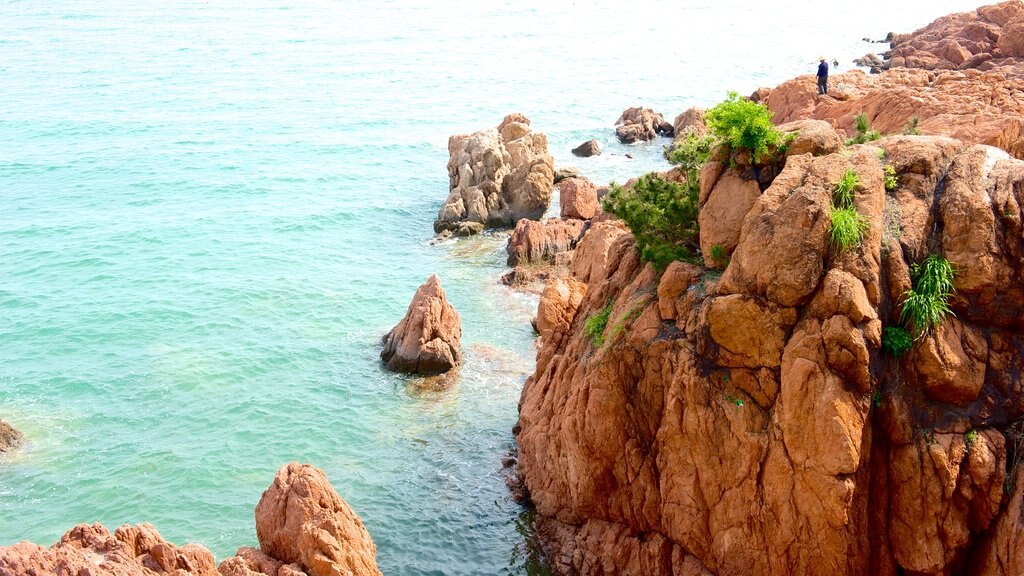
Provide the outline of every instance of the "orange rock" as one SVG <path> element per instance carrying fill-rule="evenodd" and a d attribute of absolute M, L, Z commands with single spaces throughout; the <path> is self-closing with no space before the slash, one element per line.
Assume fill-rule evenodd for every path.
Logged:
<path fill-rule="evenodd" d="M 508 254 L 507 265 L 514 266 L 551 262 L 558 254 L 572 249 L 583 228 L 583 222 L 579 220 L 551 218 L 543 222 L 526 219 L 520 220 L 508 241 L 506 249 Z"/>
<path fill-rule="evenodd" d="M 602 210 L 598 200 L 596 188 L 592 182 L 585 178 L 568 178 L 559 183 L 561 214 L 561 218 L 589 219 Z"/>
<path fill-rule="evenodd" d="M 761 194 L 758 181 L 745 179 L 735 170 L 730 169 L 717 179 L 705 202 L 700 207 L 699 218 L 701 250 L 706 267 L 720 267 L 725 263 L 714 260 L 712 252 L 716 245 L 726 257 L 732 253 L 738 242 L 745 217 Z"/>
<path fill-rule="evenodd" d="M 0 419 L 0 454 L 16 449 L 24 443 L 24 437 L 22 433 L 6 422 Z"/>
<path fill-rule="evenodd" d="M 312 576 L 361 575 L 379 575 L 375 560 L 376 548 L 360 519 L 335 491 L 322 471 L 307 464 L 289 463 L 279 469 L 272 484 L 263 494 L 256 508 L 256 529 L 261 551 L 283 563 L 294 563 L 305 567 Z"/>
<path fill-rule="evenodd" d="M 384 338 L 384 348 L 380 356 L 389 370 L 430 375 L 443 373 L 461 364 L 461 323 L 459 315 L 449 303 L 436 275 L 432 275 L 415 293 L 405 316 Z"/>
<path fill-rule="evenodd" d="M 673 136 L 673 126 L 665 120 L 663 116 L 649 108 L 635 107 L 624 111 L 616 122 L 616 134 L 620 141 L 627 144 L 636 142 L 653 140 L 658 135 Z"/>

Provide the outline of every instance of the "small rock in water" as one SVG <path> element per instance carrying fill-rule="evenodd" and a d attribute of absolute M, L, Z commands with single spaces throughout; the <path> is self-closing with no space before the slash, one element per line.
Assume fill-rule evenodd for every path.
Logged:
<path fill-rule="evenodd" d="M 0 419 L 0 453 L 16 449 L 24 443 L 24 437 L 22 433 L 9 424 Z"/>
<path fill-rule="evenodd" d="M 571 150 L 573 154 L 580 157 L 589 157 L 601 154 L 601 149 L 596 139 L 592 139 Z"/>
<path fill-rule="evenodd" d="M 570 178 L 576 178 L 581 176 L 579 170 L 573 166 L 567 166 L 556 169 L 554 175 L 554 183 L 557 184 L 563 180 Z"/>

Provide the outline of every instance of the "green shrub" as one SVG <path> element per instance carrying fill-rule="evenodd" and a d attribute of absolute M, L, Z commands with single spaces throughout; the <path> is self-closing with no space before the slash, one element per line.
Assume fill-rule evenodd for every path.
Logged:
<path fill-rule="evenodd" d="M 712 135 L 699 136 L 690 132 L 684 139 L 667 152 L 666 157 L 670 163 L 679 166 L 685 170 L 699 170 L 708 160 L 716 140 Z"/>
<path fill-rule="evenodd" d="M 887 155 L 887 153 L 885 149 L 879 148 L 876 153 L 877 158 L 881 161 L 884 161 Z"/>
<path fill-rule="evenodd" d="M 884 186 L 887 191 L 894 191 L 898 186 L 898 177 L 894 166 L 890 164 L 886 164 L 884 167 Z"/>
<path fill-rule="evenodd" d="M 614 303 L 615 302 L 609 302 L 604 308 L 590 316 L 585 322 L 584 327 L 584 332 L 591 340 L 595 347 L 600 347 L 604 341 L 604 334 Z"/>
<path fill-rule="evenodd" d="M 720 244 L 715 244 L 711 246 L 709 253 L 710 258 L 716 262 L 726 266 L 728 265 L 730 258 L 725 248 Z"/>
<path fill-rule="evenodd" d="M 771 122 L 772 114 L 765 106 L 740 97 L 736 92 L 729 92 L 728 98 L 706 112 L 705 121 L 709 131 L 733 151 L 744 149 L 752 152 L 754 162 L 759 162 L 768 155 L 769 151 L 781 143 L 784 137 Z"/>
<path fill-rule="evenodd" d="M 912 348 L 913 344 L 913 339 L 910 334 L 905 328 L 897 326 L 892 326 L 883 328 L 882 343 L 882 347 L 884 351 L 895 358 L 899 358 Z"/>
<path fill-rule="evenodd" d="M 918 126 L 920 121 L 920 116 L 913 116 L 904 127 L 901 134 L 908 135 L 919 135 L 920 133 Z"/>
<path fill-rule="evenodd" d="M 975 429 L 970 429 L 964 436 L 966 451 L 969 453 L 973 445 L 977 441 L 978 431 Z"/>
<path fill-rule="evenodd" d="M 911 277 L 913 288 L 904 294 L 900 320 L 917 338 L 924 337 L 933 328 L 939 326 L 946 316 L 953 313 L 948 304 L 948 298 L 954 289 L 953 284 L 955 273 L 952 266 L 945 258 L 934 254 L 928 256 L 922 263 L 911 266 Z"/>
<path fill-rule="evenodd" d="M 830 240 L 833 247 L 838 254 L 859 246 L 870 225 L 867 218 L 862 215 L 852 206 L 844 208 L 840 208 L 833 206 L 830 212 Z"/>
<path fill-rule="evenodd" d="M 857 144 L 861 144 L 879 139 L 881 135 L 878 131 L 872 130 L 870 125 L 870 121 L 865 113 L 861 113 L 854 116 L 854 119 L 858 133 L 858 135 L 845 141 L 847 146 Z"/>
<path fill-rule="evenodd" d="M 833 196 L 833 203 L 836 207 L 843 208 L 848 208 L 853 206 L 853 194 L 859 185 L 859 177 L 853 169 L 847 169 L 837 184 Z"/>
<path fill-rule="evenodd" d="M 641 258 L 652 263 L 657 270 L 663 270 L 671 261 L 680 260 L 694 262 L 699 235 L 698 216 L 698 204 L 699 186 L 688 184 L 684 185 L 662 179 L 656 172 L 641 177 L 630 190 L 613 183 L 602 202 L 604 210 L 613 214 L 624 221 L 633 233 Z"/>

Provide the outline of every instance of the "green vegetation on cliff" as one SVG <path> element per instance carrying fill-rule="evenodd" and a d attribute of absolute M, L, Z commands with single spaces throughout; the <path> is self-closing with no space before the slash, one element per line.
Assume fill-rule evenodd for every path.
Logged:
<path fill-rule="evenodd" d="M 735 92 L 729 92 L 727 99 L 706 112 L 705 121 L 709 131 L 733 151 L 745 150 L 750 151 L 755 162 L 759 162 L 768 154 L 771 149 L 783 144 L 783 134 L 777 130 L 771 120 L 773 115 L 766 106 L 741 97 Z"/>
<path fill-rule="evenodd" d="M 869 227 L 869 223 L 866 217 L 859 213 L 853 203 L 853 196 L 856 189 L 859 185 L 859 179 L 855 171 L 848 168 L 836 185 L 829 214 L 830 218 L 830 241 L 836 253 L 841 253 L 857 247 L 861 244 L 863 238 Z"/>
<path fill-rule="evenodd" d="M 910 271 L 913 288 L 904 294 L 900 319 L 917 339 L 923 337 L 933 328 L 938 327 L 947 315 L 952 313 L 947 301 L 954 289 L 953 283 L 955 272 L 950 262 L 938 254 L 931 254 L 920 263 L 912 265 Z"/>

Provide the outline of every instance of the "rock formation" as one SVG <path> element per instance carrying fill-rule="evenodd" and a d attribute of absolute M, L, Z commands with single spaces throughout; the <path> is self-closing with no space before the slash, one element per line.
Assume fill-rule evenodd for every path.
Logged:
<path fill-rule="evenodd" d="M 649 108 L 636 107 L 625 110 L 616 122 L 616 135 L 622 143 L 644 142 L 655 139 L 658 135 L 673 136 L 673 126 L 665 120 L 663 116 Z"/>
<path fill-rule="evenodd" d="M 690 108 L 678 115 L 675 119 L 673 125 L 674 138 L 673 143 L 674 145 L 691 134 L 702 136 L 707 133 L 707 128 L 704 119 L 705 110 L 700 108 Z"/>
<path fill-rule="evenodd" d="M 571 150 L 573 155 L 581 157 L 589 157 L 601 154 L 601 149 L 597 140 L 592 139 Z"/>
<path fill-rule="evenodd" d="M 459 315 L 447 300 L 437 275 L 431 275 L 429 279 L 418 288 L 402 320 L 383 337 L 384 348 L 380 355 L 388 370 L 408 373 L 428 375 L 443 373 L 461 364 L 461 321 Z"/>
<path fill-rule="evenodd" d="M 580 177 L 563 180 L 559 185 L 561 218 L 589 219 L 595 216 L 601 209 L 595 185 L 588 179 Z"/>
<path fill-rule="evenodd" d="M 959 70 L 976 69 L 982 71 L 997 70 L 1009 78 L 1024 79 L 1024 4 L 1017 0 L 1012 0 L 995 5 L 985 6 L 971 12 L 948 15 L 911 34 L 899 35 L 893 38 L 886 67 L 903 67 L 930 70 Z"/>
<path fill-rule="evenodd" d="M 6 422 L 0 419 L 0 454 L 16 449 L 24 443 L 24 437 L 22 433 Z"/>
<path fill-rule="evenodd" d="M 579 170 L 573 166 L 565 166 L 556 169 L 554 173 L 554 184 L 557 184 L 566 179 L 571 178 L 576 178 L 581 177 Z"/>
<path fill-rule="evenodd" d="M 375 559 L 376 548 L 358 516 L 335 491 L 322 471 L 310 465 L 293 463 L 280 467 L 272 484 L 263 494 L 256 508 L 256 529 L 261 551 L 274 559 L 301 566 L 312 576 L 380 575 Z"/>
<path fill-rule="evenodd" d="M 280 467 L 272 484 L 264 493 L 256 510 L 256 527 L 261 549 L 244 547 L 217 567 L 213 554 L 201 545 L 189 544 L 179 547 L 165 541 L 152 525 L 122 526 L 112 533 L 100 524 L 80 524 L 69 531 L 49 549 L 26 541 L 0 548 L 0 576 L 41 576 L 48 575 L 87 576 L 381 576 L 375 560 L 376 548 L 358 517 L 333 489 L 323 472 L 309 465 L 291 463 Z"/>
<path fill-rule="evenodd" d="M 490 227 L 511 227 L 522 218 L 539 219 L 547 209 L 553 189 L 553 159 L 548 153 L 546 135 L 532 132 L 529 119 L 520 114 L 509 114 L 496 129 L 485 130 L 466 135 L 455 135 L 449 138 L 449 164 L 450 192 L 434 223 L 435 232 L 459 235 L 471 235 Z"/>
<path fill-rule="evenodd" d="M 582 220 L 552 218 L 542 222 L 524 219 L 519 222 L 509 239 L 506 250 L 508 254 L 507 262 L 508 266 L 515 266 L 553 262 L 557 255 L 572 249 L 583 228 Z"/>
<path fill-rule="evenodd" d="M 840 151 L 822 130 L 823 146 L 786 157 L 785 166 L 764 191 L 744 183 L 737 169 L 707 167 L 701 177 L 705 209 L 718 190 L 749 189 L 744 215 L 720 223 L 716 233 L 735 238 L 735 249 L 721 279 L 691 264 L 673 263 L 660 275 L 639 260 L 629 232 L 607 235 L 611 222 L 595 225 L 580 239 L 568 278 L 551 281 L 538 307 L 538 329 L 543 326 L 536 369 L 523 388 L 518 431 L 519 468 L 537 511 L 537 529 L 557 573 L 590 575 L 945 574 L 1012 574 L 1024 565 L 1024 518 L 1020 515 L 1024 478 L 1020 449 L 1024 444 L 1024 163 L 996 149 L 936 136 L 895 136 Z M 897 326 L 903 294 L 911 287 L 910 266 L 935 251 L 957 266 L 951 315 L 901 359 L 882 352 L 882 326 Z M 860 177 L 853 205 L 871 222 L 861 246 L 843 253 L 829 246 L 829 214 L 835 183 L 850 168 Z M 611 302 L 601 345 L 583 331 L 584 324 Z M 898 173 L 897 188 L 885 190 L 879 148 Z"/>

